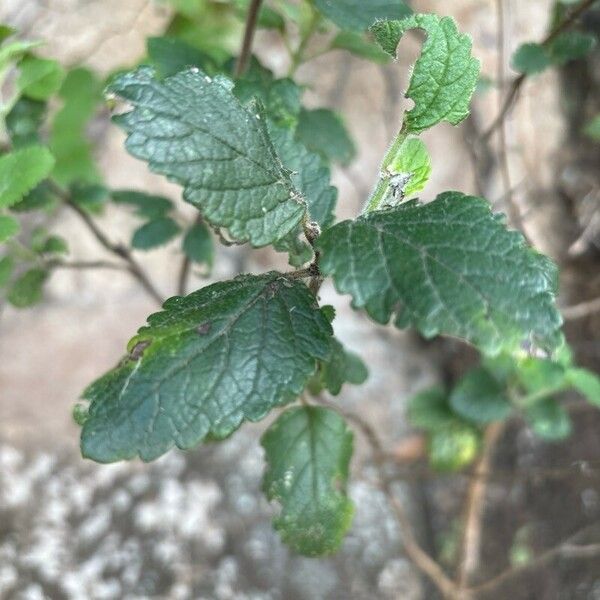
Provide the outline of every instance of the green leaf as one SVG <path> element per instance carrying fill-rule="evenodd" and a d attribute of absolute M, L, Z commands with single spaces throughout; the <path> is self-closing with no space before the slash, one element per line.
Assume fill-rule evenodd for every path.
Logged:
<path fill-rule="evenodd" d="M 186 233 L 183 240 L 183 250 L 186 256 L 193 262 L 200 264 L 204 264 L 211 268 L 213 264 L 214 254 L 214 247 L 210 230 L 204 223 L 200 222 L 193 225 Z"/>
<path fill-rule="evenodd" d="M 353 449 L 353 435 L 342 418 L 336 412 L 320 407 L 297 407 L 285 411 L 263 435 L 261 442 L 265 450 L 267 466 L 263 484 L 263 489 L 269 500 L 275 500 L 282 505 L 281 515 L 274 520 L 275 527 L 280 531 L 283 541 L 291 546 L 296 552 L 308 556 L 320 556 L 333 553 L 338 549 L 352 521 L 353 507 L 345 492 L 350 461 Z"/>
<path fill-rule="evenodd" d="M 293 184 L 306 200 L 309 220 L 317 222 L 322 229 L 329 227 L 334 219 L 334 213 L 337 200 L 337 190 L 330 185 L 330 171 L 318 155 L 306 149 L 303 144 L 296 140 L 292 130 L 281 127 L 271 126 L 269 130 L 276 150 L 281 159 L 283 166 L 292 172 L 291 178 Z M 280 251 L 287 251 L 290 255 L 290 263 L 296 266 L 302 265 L 312 257 L 312 251 L 303 241 L 299 240 L 302 230 L 301 226 L 297 226 L 289 235 L 275 243 L 275 248 Z"/>
<path fill-rule="evenodd" d="M 551 61 L 546 50 L 542 45 L 535 43 L 527 43 L 520 46 L 513 55 L 511 61 L 511 65 L 513 69 L 523 74 L 530 75 L 541 72 L 551 65 Z"/>
<path fill-rule="evenodd" d="M 414 427 L 427 430 L 432 430 L 444 427 L 456 421 L 455 416 L 450 409 L 446 392 L 440 385 L 435 387 L 425 390 L 412 397 L 409 401 L 407 413 L 408 420 Z"/>
<path fill-rule="evenodd" d="M 21 275 L 12 283 L 7 296 L 8 301 L 14 306 L 18 308 L 24 308 L 29 307 L 41 301 L 43 291 L 43 287 L 48 275 L 47 271 L 40 268 L 32 268 Z"/>
<path fill-rule="evenodd" d="M 417 28 L 425 30 L 428 34 L 421 53 L 415 64 L 410 83 L 406 96 L 414 101 L 415 106 L 405 114 L 405 128 L 408 133 L 419 133 L 443 121 L 456 125 L 468 116 L 470 102 L 479 78 L 480 62 L 471 55 L 472 42 L 469 36 L 459 33 L 455 21 L 450 17 L 442 17 L 432 14 L 423 14 L 412 16 L 401 21 L 379 21 L 371 28 L 377 40 L 385 51 L 395 57 L 398 43 L 407 30 Z"/>
<path fill-rule="evenodd" d="M 9 207 L 17 203 L 31 190 L 50 174 L 54 165 L 54 159 L 46 147 L 39 146 L 28 146 L 0 157 L 0 208 Z"/>
<path fill-rule="evenodd" d="M 11 212 L 22 213 L 37 210 L 45 210 L 49 211 L 56 206 L 59 201 L 53 191 L 49 186 L 47 181 L 43 181 L 32 190 L 19 201 L 10 208 Z"/>
<path fill-rule="evenodd" d="M 81 444 L 83 455 L 100 462 L 111 462 L 138 456 L 147 461 L 157 458 L 174 445 L 182 449 L 192 448 L 209 435 L 221 439 L 235 431 L 244 420 L 259 421 L 275 407 L 288 403 L 300 393 L 316 368 L 316 361 L 326 359 L 330 350 L 331 326 L 315 305 L 315 298 L 303 283 L 289 280 L 276 272 L 260 276 L 245 276 L 206 287 L 184 298 L 175 297 L 166 302 L 163 311 L 149 317 L 148 322 L 129 343 L 129 355 L 114 369 L 92 384 L 84 393 L 84 398 L 91 401 L 88 418 L 83 428 Z"/>
<path fill-rule="evenodd" d="M 46 111 L 46 103 L 28 98 L 23 97 L 16 102 L 6 117 L 6 128 L 14 149 L 18 149 L 25 146 L 40 143 L 41 139 L 39 132 L 42 126 Z"/>
<path fill-rule="evenodd" d="M 172 219 L 168 217 L 159 217 L 146 223 L 136 230 L 132 238 L 132 247 L 141 250 L 148 250 L 156 248 L 167 243 L 177 236 L 181 230 L 178 224 Z"/>
<path fill-rule="evenodd" d="M 264 115 L 241 106 L 231 91 L 231 83 L 221 77 L 211 79 L 198 70 L 187 70 L 158 82 L 150 68 L 143 68 L 118 76 L 109 89 L 134 105 L 134 110 L 114 119 L 128 134 L 126 146 L 131 154 L 148 162 L 151 169 L 184 186 L 184 199 L 200 209 L 204 218 L 213 226 L 225 228 L 233 239 L 260 247 L 282 238 L 296 227 L 306 212 L 305 202 L 292 185 L 290 174 L 280 163 L 267 133 Z"/>
<path fill-rule="evenodd" d="M 512 408 L 505 395 L 505 390 L 489 372 L 482 368 L 477 368 L 468 372 L 458 383 L 452 391 L 449 399 L 450 405 L 455 412 L 462 417 L 477 424 L 485 424 L 505 419 L 510 413 Z"/>
<path fill-rule="evenodd" d="M 430 433 L 428 439 L 428 451 L 430 463 L 433 469 L 442 472 L 451 472 L 459 470 L 469 465 L 476 457 L 479 450 L 480 440 L 478 431 L 470 425 L 458 422 L 443 427 L 437 428 Z"/>
<path fill-rule="evenodd" d="M 328 18 L 340 28 L 357 31 L 364 31 L 378 19 L 401 19 L 411 14 L 411 9 L 401 0 L 366 0 L 314 0 L 314 5 L 322 14 Z"/>
<path fill-rule="evenodd" d="M 31 50 L 39 46 L 43 42 L 33 42 L 17 40 L 9 44 L 3 45 L 0 49 L 0 71 L 4 71 L 12 62 L 17 62 L 26 54 Z"/>
<path fill-rule="evenodd" d="M 120 190 L 111 192 L 112 199 L 115 203 L 128 205 L 136 208 L 136 216 L 147 219 L 154 219 L 164 216 L 174 208 L 173 202 L 167 198 L 142 192 L 130 190 Z"/>
<path fill-rule="evenodd" d="M 566 378 L 569 384 L 584 396 L 590 403 L 600 407 L 600 378 L 597 374 L 582 368 L 570 368 L 566 374 Z"/>
<path fill-rule="evenodd" d="M 5 286 L 9 281 L 14 269 L 14 259 L 9 255 L 4 255 L 0 260 L 0 287 Z"/>
<path fill-rule="evenodd" d="M 561 341 L 560 330 L 561 318 L 554 304 L 557 271 L 550 260 L 527 247 L 520 233 L 507 230 L 499 218 L 493 215 L 486 200 L 448 191 L 426 205 L 411 202 L 386 210 L 367 213 L 355 220 L 338 223 L 323 233 L 316 244 L 321 253 L 320 269 L 323 274 L 332 276 L 339 292 L 351 294 L 354 308 L 364 308 L 373 319 L 385 325 L 395 313 L 398 328 L 412 324 L 426 337 L 443 334 L 464 338 L 490 354 L 514 350 L 527 338 L 544 347 L 555 348 Z"/>
<path fill-rule="evenodd" d="M 544 439 L 551 441 L 557 441 L 565 439 L 570 435 L 572 428 L 571 420 L 565 408 L 558 403 L 554 398 L 548 398 L 532 405 L 525 410 L 525 418 L 531 428 L 535 434 Z"/>
<path fill-rule="evenodd" d="M 17 30 L 5 24 L 0 24 L 0 44 L 2 44 L 5 40 L 13 35 L 17 32 Z"/>
<path fill-rule="evenodd" d="M 328 360 L 324 361 L 321 365 L 321 379 L 325 388 L 333 395 L 338 395 L 344 383 L 359 385 L 365 382 L 368 377 L 368 370 L 360 357 L 354 353 L 346 350 L 342 344 L 337 339 L 333 338 L 332 343 L 331 355 Z"/>
<path fill-rule="evenodd" d="M 584 129 L 584 133 L 593 140 L 600 141 L 600 114 L 598 114 L 589 122 L 587 124 Z"/>
<path fill-rule="evenodd" d="M 61 87 L 59 95 L 63 101 L 63 106 L 56 114 L 51 126 L 50 141 L 50 147 L 56 159 L 56 164 L 53 175 L 60 184 L 65 186 L 77 181 L 92 183 L 98 183 L 101 178 L 92 156 L 92 147 L 86 133 L 86 128 L 101 100 L 101 85 L 92 72 L 84 68 L 77 68 L 69 71 Z"/>
<path fill-rule="evenodd" d="M 151 37 L 146 40 L 147 52 L 151 63 L 155 66 L 157 74 L 161 78 L 173 75 L 178 72 L 186 69 L 190 67 L 198 67 L 211 74 L 216 72 L 218 67 L 214 59 L 209 55 L 195 47 L 181 40 L 171 37 Z"/>
<path fill-rule="evenodd" d="M 563 65 L 571 61 L 580 59 L 586 56 L 596 45 L 597 41 L 595 36 L 591 34 L 578 31 L 567 31 L 560 34 L 551 44 L 548 49 L 549 56 L 553 63 L 557 65 Z"/>
<path fill-rule="evenodd" d="M 387 64 L 390 60 L 390 56 L 377 45 L 370 40 L 366 39 L 364 34 L 348 31 L 340 31 L 331 42 L 331 48 L 345 50 L 355 55 L 380 64 Z"/>
<path fill-rule="evenodd" d="M 517 376 L 521 384 L 529 394 L 541 395 L 545 394 L 549 395 L 563 389 L 567 386 L 566 377 L 566 372 L 564 366 L 551 360 L 532 357 L 526 357 L 518 361 Z"/>
<path fill-rule="evenodd" d="M 87 211 L 93 213 L 99 213 L 104 207 L 109 197 L 109 191 L 104 185 L 82 182 L 75 182 L 70 187 L 71 201 Z"/>
<path fill-rule="evenodd" d="M 351 162 L 356 154 L 356 149 L 340 116 L 328 109 L 322 109 L 308 110 L 304 109 L 300 112 L 296 134 L 297 139 L 310 150 L 319 154 L 328 162 L 338 162 L 345 165 Z"/>
<path fill-rule="evenodd" d="M 397 153 L 388 168 L 389 173 L 392 177 L 401 178 L 402 186 L 402 193 L 403 197 L 409 198 L 424 188 L 431 174 L 431 160 L 425 144 L 419 138 L 406 138 L 400 146 Z"/>
<path fill-rule="evenodd" d="M 26 56 L 19 64 L 19 68 L 20 72 L 17 81 L 17 85 L 23 95 L 36 100 L 46 100 L 57 92 L 60 88 L 64 75 L 64 71 L 57 61 L 30 56 Z"/>
<path fill-rule="evenodd" d="M 0 215 L 0 243 L 4 242 L 18 234 L 20 230 L 20 225 L 18 220 L 11 216 L 5 215 Z"/>

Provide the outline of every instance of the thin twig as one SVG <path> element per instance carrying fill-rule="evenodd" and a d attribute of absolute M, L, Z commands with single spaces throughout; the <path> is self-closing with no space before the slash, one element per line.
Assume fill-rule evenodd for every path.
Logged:
<path fill-rule="evenodd" d="M 590 525 L 585 526 L 552 548 L 548 549 L 530 562 L 524 565 L 508 569 L 484 583 L 480 585 L 470 589 L 470 593 L 478 597 L 482 594 L 488 593 L 496 590 L 501 586 L 521 575 L 537 568 L 560 556 L 566 558 L 588 558 L 592 552 L 588 549 L 593 548 L 593 555 L 596 555 L 598 544 L 579 547 L 576 544 L 591 533 L 600 533 L 600 520 Z"/>
<path fill-rule="evenodd" d="M 600 297 L 595 299 L 570 306 L 562 308 L 561 312 L 565 320 L 575 320 L 587 317 L 597 312 L 600 312 Z"/>
<path fill-rule="evenodd" d="M 119 270 L 129 272 L 129 270 L 126 265 L 108 261 L 101 260 L 91 261 L 63 261 L 58 259 L 47 261 L 46 265 L 50 268 L 57 268 L 78 270 L 97 269 L 106 269 Z"/>
<path fill-rule="evenodd" d="M 515 101 L 523 84 L 527 78 L 527 74 L 521 74 L 513 80 L 508 93 L 497 117 L 483 135 L 484 140 L 489 139 L 505 120 Z M 577 19 L 593 5 L 596 0 L 583 0 L 580 4 L 568 13 L 565 17 L 548 35 L 540 44 L 547 48 L 559 35 L 572 26 Z"/>
<path fill-rule="evenodd" d="M 190 271 L 191 261 L 188 255 L 184 252 L 178 276 L 177 291 L 178 296 L 184 296 L 187 291 L 187 287 Z M 202 216 L 199 212 L 193 223 L 192 227 L 199 225 L 203 220 Z"/>
<path fill-rule="evenodd" d="M 500 422 L 489 425 L 485 432 L 482 451 L 481 455 L 474 469 L 475 478 L 471 481 L 467 495 L 465 515 L 466 515 L 463 533 L 462 548 L 457 581 L 459 591 L 467 588 L 472 578 L 478 570 L 481 551 L 482 525 L 488 480 L 492 465 L 495 450 L 504 430 L 504 424 Z"/>
<path fill-rule="evenodd" d="M 253 41 L 256 29 L 258 14 L 261 8 L 262 0 L 252 0 L 248 10 L 242 47 L 240 54 L 236 63 L 234 74 L 236 78 L 241 76 L 246 72 L 250 59 Z"/>

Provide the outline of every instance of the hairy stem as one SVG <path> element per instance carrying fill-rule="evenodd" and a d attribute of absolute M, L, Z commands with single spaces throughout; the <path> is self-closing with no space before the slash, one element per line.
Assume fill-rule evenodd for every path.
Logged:
<path fill-rule="evenodd" d="M 262 4 L 262 0 L 251 0 L 247 15 L 245 28 L 241 51 L 237 61 L 234 72 L 235 77 L 241 77 L 247 70 L 251 54 L 252 48 L 259 12 Z"/>

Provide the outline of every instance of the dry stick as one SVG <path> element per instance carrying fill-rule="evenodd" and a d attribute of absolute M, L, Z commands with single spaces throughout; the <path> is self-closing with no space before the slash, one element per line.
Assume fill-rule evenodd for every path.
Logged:
<path fill-rule="evenodd" d="M 321 397 L 314 397 L 317 402 L 336 411 L 359 428 L 371 448 L 374 464 L 377 469 L 380 486 L 394 513 L 402 534 L 402 539 L 406 553 L 415 565 L 430 579 L 445 598 L 456 598 L 456 587 L 454 583 L 445 573 L 440 565 L 423 550 L 416 538 L 410 520 L 403 507 L 396 497 L 392 489 L 392 483 L 385 472 L 386 457 L 383 444 L 374 428 L 357 414 L 343 409 L 331 402 Z"/>
<path fill-rule="evenodd" d="M 263 0 L 252 0 L 248 12 L 246 22 L 242 48 L 236 64 L 234 73 L 235 77 L 239 77 L 244 74 L 248 66 L 258 17 L 258 14 Z"/>
<path fill-rule="evenodd" d="M 565 320 L 575 320 L 587 317 L 597 312 L 600 312 L 600 297 L 595 299 L 570 306 L 561 309 L 561 312 Z"/>
<path fill-rule="evenodd" d="M 485 433 L 482 453 L 474 470 L 475 477 L 471 482 L 467 496 L 461 556 L 461 561 L 459 565 L 458 588 L 461 591 L 467 588 L 472 578 L 478 570 L 481 552 L 482 526 L 488 480 L 491 470 L 495 448 L 504 430 L 504 423 L 495 423 L 488 426 Z"/>
<path fill-rule="evenodd" d="M 537 568 L 549 562 L 553 559 L 560 556 L 571 558 L 586 558 L 596 555 L 599 544 L 592 544 L 588 546 L 576 546 L 577 542 L 591 533 L 596 532 L 600 534 L 600 520 L 590 525 L 584 527 L 573 534 L 554 547 L 544 552 L 525 565 L 508 569 L 484 583 L 469 590 L 469 592 L 478 598 L 483 594 L 492 592 L 509 581 L 527 572 Z"/>
<path fill-rule="evenodd" d="M 487 140 L 504 121 L 515 101 L 523 84 L 527 78 L 527 74 L 521 74 L 513 80 L 508 94 L 497 117 L 483 135 L 483 139 Z M 560 22 L 540 44 L 545 47 L 552 43 L 559 35 L 572 26 L 577 19 L 593 5 L 596 0 L 584 0 L 583 2 L 567 14 L 565 18 Z"/>

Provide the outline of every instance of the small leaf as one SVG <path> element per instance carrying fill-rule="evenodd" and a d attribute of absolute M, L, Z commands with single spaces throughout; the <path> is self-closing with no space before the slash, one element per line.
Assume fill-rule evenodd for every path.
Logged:
<path fill-rule="evenodd" d="M 105 205 L 109 197 L 109 191 L 105 186 L 98 184 L 79 182 L 75 182 L 70 187 L 70 193 L 71 201 L 87 211 L 93 213 L 99 213 Z"/>
<path fill-rule="evenodd" d="M 554 64 L 559 65 L 563 65 L 571 61 L 580 59 L 586 56 L 596 45 L 597 41 L 595 36 L 591 34 L 578 31 L 567 31 L 560 34 L 551 44 L 548 49 L 549 56 Z"/>
<path fill-rule="evenodd" d="M 566 376 L 568 383 L 585 397 L 590 403 L 600 407 L 600 378 L 597 374 L 582 368 L 572 368 L 567 371 Z"/>
<path fill-rule="evenodd" d="M 29 307 L 41 301 L 43 290 L 43 285 L 47 278 L 48 274 L 45 270 L 38 268 L 32 268 L 21 275 L 13 282 L 7 296 L 8 301 L 14 306 L 18 308 L 24 308 Z"/>
<path fill-rule="evenodd" d="M 442 472 L 450 472 L 457 471 L 469 465 L 476 457 L 479 450 L 480 440 L 478 431 L 471 426 L 460 422 L 455 422 L 450 425 L 433 430 L 429 435 L 428 442 L 429 461 L 433 469 Z"/>
<path fill-rule="evenodd" d="M 411 14 L 411 9 L 401 0 L 366 0 L 314 0 L 315 7 L 340 28 L 356 31 L 364 31 L 378 19 L 401 19 Z"/>
<path fill-rule="evenodd" d="M 59 94 L 63 102 L 63 106 L 55 115 L 51 125 L 50 142 L 50 148 L 56 158 L 56 164 L 53 174 L 54 178 L 62 185 L 68 185 L 74 182 L 98 183 L 101 179 L 92 155 L 92 147 L 86 132 L 86 128 L 101 100 L 101 86 L 95 75 L 89 70 L 84 68 L 77 68 L 69 71 L 61 87 Z"/>
<path fill-rule="evenodd" d="M 41 140 L 40 132 L 46 112 L 46 103 L 28 98 L 22 97 L 15 103 L 6 117 L 6 128 L 14 149 L 18 149 L 28 145 L 39 144 Z"/>
<path fill-rule="evenodd" d="M 172 37 L 151 37 L 146 40 L 147 52 L 151 63 L 155 66 L 157 74 L 161 78 L 173 75 L 190 67 L 198 67 L 211 74 L 217 72 L 217 65 L 213 58 L 209 55 L 195 47 L 179 39 Z"/>
<path fill-rule="evenodd" d="M 240 242 L 248 241 L 258 247 L 270 244 L 286 235 L 300 222 L 306 211 L 304 200 L 292 185 L 289 172 L 282 167 L 267 133 L 263 115 L 241 106 L 231 91 L 231 83 L 222 77 L 211 79 L 195 68 L 158 81 L 150 68 L 143 68 L 117 77 L 110 87 L 111 91 L 129 101 L 134 107 L 132 111 L 114 118 L 128 133 L 126 148 L 135 156 L 148 162 L 151 169 L 184 186 L 184 199 L 200 209 L 205 220 L 214 226 L 227 229 L 231 237 Z"/>
<path fill-rule="evenodd" d="M 152 195 L 137 191 L 129 190 L 121 190 L 111 192 L 111 196 L 113 201 L 118 204 L 125 204 L 136 208 L 136 215 L 142 218 L 149 219 L 159 218 L 164 216 L 174 208 L 173 202 L 167 198 L 160 196 Z"/>
<path fill-rule="evenodd" d="M 396 314 L 395 324 L 400 328 L 412 324 L 427 338 L 443 334 L 464 338 L 490 354 L 515 350 L 527 338 L 549 349 L 557 347 L 562 341 L 560 334 L 561 317 L 555 306 L 556 268 L 549 260 L 526 246 L 520 234 L 506 229 L 485 200 L 448 191 L 426 205 L 410 202 L 391 209 L 367 213 L 354 220 L 336 224 L 322 234 L 317 243 L 321 256 L 320 267 L 323 274 L 332 276 L 339 292 L 352 294 L 354 308 L 364 308 L 373 319 L 385 325 Z"/>
<path fill-rule="evenodd" d="M 542 45 L 535 43 L 527 43 L 520 46 L 513 55 L 511 61 L 511 65 L 513 69 L 523 74 L 530 75 L 542 72 L 551 65 L 551 61 L 546 50 Z"/>
<path fill-rule="evenodd" d="M 16 41 L 0 46 L 0 71 L 4 71 L 11 63 L 18 62 L 26 54 L 31 50 L 39 46 L 43 42 L 33 42 L 17 40 Z"/>
<path fill-rule="evenodd" d="M 338 162 L 344 165 L 350 163 L 357 153 L 353 142 L 349 135 L 342 119 L 333 111 L 326 109 L 304 110 L 300 112 L 296 134 L 297 139 L 301 142 L 310 150 L 319 154 L 328 162 Z"/>
<path fill-rule="evenodd" d="M 282 506 L 281 515 L 275 519 L 274 524 L 281 534 L 283 541 L 291 546 L 296 552 L 308 556 L 320 556 L 333 553 L 338 549 L 352 521 L 353 507 L 345 492 L 350 461 L 353 449 L 353 436 L 342 418 L 335 412 L 319 407 L 297 407 L 285 411 L 263 435 L 261 442 L 265 450 L 267 466 L 262 489 L 270 500 L 277 500 Z"/>
<path fill-rule="evenodd" d="M 324 361 L 321 365 L 321 379 L 325 388 L 333 395 L 338 395 L 344 383 L 359 385 L 365 382 L 368 377 L 368 370 L 360 357 L 354 353 L 347 351 L 344 347 L 337 339 L 333 338 L 332 343 L 331 355 L 328 360 Z"/>
<path fill-rule="evenodd" d="M 56 93 L 60 88 L 64 75 L 64 71 L 57 61 L 53 60 L 40 58 L 32 56 L 26 56 L 19 64 L 19 76 L 17 80 L 17 85 L 23 95 L 35 100 L 45 100 Z"/>
<path fill-rule="evenodd" d="M 407 412 L 408 419 L 412 426 L 416 428 L 428 430 L 433 430 L 447 426 L 456 421 L 455 416 L 450 409 L 446 392 L 441 386 L 437 386 L 418 393 L 410 399 Z"/>
<path fill-rule="evenodd" d="M 341 31 L 335 37 L 331 43 L 331 48 L 345 50 L 355 55 L 380 64 L 387 64 L 390 60 L 390 56 L 385 52 L 376 44 L 365 38 L 364 34 L 348 31 Z"/>
<path fill-rule="evenodd" d="M 480 62 L 471 55 L 472 42 L 469 36 L 459 33 L 455 21 L 450 17 L 439 17 L 433 14 L 422 14 L 412 16 L 401 21 L 379 21 L 371 28 L 377 40 L 385 51 L 395 57 L 398 43 L 407 30 L 417 28 L 425 30 L 428 34 L 421 53 L 415 64 L 409 87 L 406 96 L 414 101 L 415 105 L 405 116 L 405 125 L 407 133 L 419 133 L 444 120 L 456 125 L 469 115 L 469 106 L 479 78 Z"/>
<path fill-rule="evenodd" d="M 450 395 L 450 405 L 455 412 L 462 417 L 477 424 L 485 424 L 505 419 L 510 413 L 512 408 L 505 395 L 505 390 L 488 371 L 482 368 L 477 368 L 468 372 L 457 384 Z"/>
<path fill-rule="evenodd" d="M 14 268 L 14 259 L 9 255 L 4 255 L 0 260 L 0 287 L 5 286 L 9 281 L 12 275 Z"/>
<path fill-rule="evenodd" d="M 274 408 L 290 402 L 299 395 L 316 368 L 316 360 L 326 360 L 330 350 L 331 326 L 315 304 L 315 298 L 303 283 L 289 280 L 275 272 L 260 276 L 242 276 L 230 281 L 213 284 L 184 298 L 176 297 L 167 301 L 162 312 L 150 316 L 148 322 L 128 344 L 129 356 L 114 369 L 89 386 L 83 397 L 91 402 L 88 418 L 83 428 L 81 444 L 83 455 L 99 462 L 110 462 L 139 456 L 144 460 L 153 460 L 175 445 L 183 450 L 194 447 L 208 435 L 221 439 L 235 431 L 244 420 L 259 421 Z"/>
<path fill-rule="evenodd" d="M 407 182 L 403 184 L 402 192 L 404 197 L 409 198 L 424 188 L 431 174 L 431 160 L 425 144 L 419 138 L 407 138 L 400 146 L 388 169 L 391 175 L 396 177 L 401 176 Z"/>
<path fill-rule="evenodd" d="M 132 247 L 141 250 L 149 250 L 166 244 L 179 234 L 180 228 L 178 224 L 172 219 L 168 217 L 160 217 L 147 222 L 135 231 L 132 240 Z"/>
<path fill-rule="evenodd" d="M 20 225 L 18 220 L 11 216 L 5 215 L 0 215 L 0 243 L 4 242 L 18 234 L 20 230 Z"/>
<path fill-rule="evenodd" d="M 565 439 L 570 435 L 572 428 L 571 420 L 566 410 L 553 398 L 547 398 L 527 408 L 525 412 L 525 416 L 526 420 L 535 434 L 544 439 L 551 441 L 559 441 Z"/>
<path fill-rule="evenodd" d="M 7 154 L 0 157 L 0 208 L 9 207 L 17 203 L 31 190 L 50 174 L 54 165 L 54 159 L 46 147 L 39 146 L 29 146 Z"/>
<path fill-rule="evenodd" d="M 186 256 L 192 261 L 199 264 L 205 264 L 209 269 L 213 266 L 214 252 L 214 247 L 210 230 L 204 223 L 200 222 L 193 225 L 186 233 L 183 240 L 183 250 Z"/>
<path fill-rule="evenodd" d="M 517 376 L 522 385 L 529 394 L 541 395 L 545 394 L 549 395 L 564 389 L 567 385 L 565 368 L 560 364 L 547 359 L 543 359 L 532 357 L 526 357 L 518 362 Z"/>

